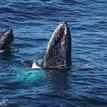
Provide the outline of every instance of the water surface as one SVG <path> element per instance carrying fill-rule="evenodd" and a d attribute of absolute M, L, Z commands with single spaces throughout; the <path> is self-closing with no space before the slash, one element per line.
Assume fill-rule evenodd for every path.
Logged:
<path fill-rule="evenodd" d="M 15 39 L 13 44 L 11 48 L 8 52 L 0 54 L 0 101 L 8 107 L 106 107 L 107 105 L 107 44 L 107 40 L 106 36 L 107 32 L 107 1 L 105 0 L 70 0 L 17 0 L 0 0 L 0 32 L 7 28 L 12 28 L 14 32 Z M 68 22 L 71 31 L 72 39 L 72 53 L 73 69 L 66 71 L 45 71 L 41 69 L 33 70 L 22 65 L 21 62 L 23 60 L 33 60 L 37 59 L 38 60 L 43 58 L 47 44 L 54 29 L 60 21 L 64 21 L 63 20 Z"/>

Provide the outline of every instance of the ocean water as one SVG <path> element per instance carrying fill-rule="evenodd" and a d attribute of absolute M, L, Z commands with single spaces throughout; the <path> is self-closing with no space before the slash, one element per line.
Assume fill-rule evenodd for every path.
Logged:
<path fill-rule="evenodd" d="M 0 107 L 107 107 L 107 1 L 105 0 L 0 0 L 0 32 L 7 28 L 12 28 L 14 33 L 14 41 L 9 51 L 4 53 L 0 53 Z M 71 31 L 72 39 L 72 58 L 73 66 L 71 70 L 65 71 L 46 71 L 42 69 L 37 69 L 33 70 L 23 65 L 20 61 L 27 60 L 40 60 L 43 58 L 48 42 L 53 31 L 60 21 L 67 21 L 69 25 Z"/>

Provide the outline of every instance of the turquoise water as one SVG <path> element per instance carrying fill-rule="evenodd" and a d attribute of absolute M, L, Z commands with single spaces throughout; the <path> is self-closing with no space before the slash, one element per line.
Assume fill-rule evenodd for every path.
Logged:
<path fill-rule="evenodd" d="M 107 21 L 107 1 L 105 0 L 70 0 L 26 0 L 28 1 L 22 0 L 0 0 L 0 32 L 7 28 L 12 28 L 14 32 L 14 36 L 15 38 L 10 50 L 4 53 L 0 53 L 0 106 L 11 107 L 106 107 L 107 105 L 107 72 L 106 74 L 107 68 L 107 41 L 106 37 Z M 73 66 L 71 70 L 65 71 L 64 70 L 58 71 L 52 71 L 54 70 L 49 71 L 41 69 L 37 69 L 33 70 L 23 65 L 20 61 L 27 60 L 41 60 L 43 57 L 49 40 L 52 33 L 54 29 L 61 20 L 67 21 L 69 25 L 71 31 L 72 39 L 72 56 Z"/>

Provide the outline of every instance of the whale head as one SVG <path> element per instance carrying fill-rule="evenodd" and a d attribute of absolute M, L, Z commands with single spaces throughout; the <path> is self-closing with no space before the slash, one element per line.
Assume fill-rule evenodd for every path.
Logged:
<path fill-rule="evenodd" d="M 48 44 L 45 55 L 44 54 L 43 64 L 43 68 L 55 68 L 66 67 L 70 67 L 71 65 L 71 37 L 70 30 L 67 23 L 65 22 L 61 22 L 56 28 L 53 33 Z"/>
<path fill-rule="evenodd" d="M 12 29 L 6 29 L 0 36 L 0 50 L 2 50 L 8 48 L 10 44 L 13 40 L 13 33 Z"/>

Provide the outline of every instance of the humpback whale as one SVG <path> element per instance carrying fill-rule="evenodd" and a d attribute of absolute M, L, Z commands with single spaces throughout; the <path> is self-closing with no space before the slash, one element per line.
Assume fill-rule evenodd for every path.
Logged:
<path fill-rule="evenodd" d="M 71 39 L 71 35 L 70 30 L 68 26 L 67 22 L 60 22 L 60 23 L 55 29 L 53 32 L 48 44 L 43 60 L 41 64 L 34 61 L 32 65 L 32 68 L 40 68 L 38 67 L 47 68 L 67 68 L 71 67 L 72 64 L 71 59 L 72 61 L 71 52 L 71 41 L 72 43 Z"/>
<path fill-rule="evenodd" d="M 46 68 L 53 68 L 66 67 L 70 67 L 71 65 L 71 37 L 70 30 L 68 26 L 67 22 L 61 22 L 54 31 L 51 37 L 46 50 L 46 53 L 43 60 L 43 67 Z"/>
<path fill-rule="evenodd" d="M 13 36 L 13 32 L 12 29 L 6 29 L 2 34 L 1 32 L 0 39 L 0 50 L 4 50 L 8 48 L 9 48 L 9 46 L 12 42 L 14 38 Z"/>

